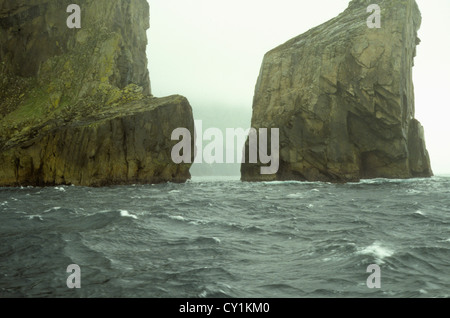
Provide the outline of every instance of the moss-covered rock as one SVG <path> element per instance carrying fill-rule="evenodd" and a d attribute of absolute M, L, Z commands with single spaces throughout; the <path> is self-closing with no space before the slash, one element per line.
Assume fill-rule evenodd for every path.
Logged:
<path fill-rule="evenodd" d="M 256 86 L 253 107 L 252 128 L 280 128 L 280 164 L 278 172 L 273 175 L 260 175 L 261 163 L 241 165 L 242 179 L 247 181 L 292 179 L 296 180 L 327 181 L 343 182 L 375 177 L 394 178 L 427 177 L 432 175 L 429 156 L 425 146 L 423 129 L 414 117 L 414 90 L 412 80 L 412 69 L 418 43 L 417 32 L 421 23 L 421 15 L 415 0 L 383 0 L 377 2 L 381 9 L 381 28 L 369 28 L 366 20 L 371 15 L 365 10 L 373 2 L 369 0 L 353 0 L 342 14 L 268 52 L 265 56 Z"/>
<path fill-rule="evenodd" d="M 193 131 L 192 109 L 184 97 L 175 96 L 159 99 L 151 95 L 146 53 L 147 40 L 146 31 L 149 26 L 149 8 L 146 0 L 121 1 L 117 0 L 81 0 L 76 3 L 81 7 L 82 29 L 69 29 L 66 24 L 67 7 L 72 1 L 56 0 L 10 1 L 0 0 L 0 186 L 69 184 L 94 186 L 111 184 L 148 183 L 171 181 L 182 182 L 189 178 L 189 165 L 175 165 L 170 158 L 170 151 L 174 143 L 170 139 L 172 130 L 183 126 Z"/>

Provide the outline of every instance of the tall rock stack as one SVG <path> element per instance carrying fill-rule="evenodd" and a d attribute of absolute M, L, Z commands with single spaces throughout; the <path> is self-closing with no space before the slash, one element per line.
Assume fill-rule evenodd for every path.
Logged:
<path fill-rule="evenodd" d="M 429 156 L 425 146 L 423 126 L 414 118 L 415 109 L 412 70 L 416 47 L 420 41 L 417 36 L 421 21 L 421 15 L 415 0 L 352 0 L 345 11 L 337 17 L 299 36 L 272 50 L 265 55 L 255 90 L 253 106 L 252 128 L 280 128 L 280 167 L 277 173 L 272 175 L 260 175 L 260 164 L 244 163 L 241 168 L 242 180 L 247 181 L 276 180 L 300 180 L 342 182 L 355 181 L 365 178 L 397 178 L 428 177 L 432 175 Z M 377 3 L 381 9 L 381 28 L 368 28 L 367 19 L 371 15 L 366 9 L 373 3 Z"/>
<path fill-rule="evenodd" d="M 76 185 L 95 186 L 138 183 L 183 182 L 190 177 L 189 170 L 190 164 L 175 165 L 171 158 L 171 151 L 176 141 L 171 141 L 171 132 L 178 127 L 189 128 L 193 137 L 194 125 L 191 107 L 185 97 L 177 96 L 154 98 L 151 93 L 146 54 L 147 39 L 146 31 L 149 27 L 149 7 L 146 0 L 80 0 L 76 2 L 81 9 L 81 28 L 68 28 L 67 19 L 71 14 L 66 11 L 72 0 L 0 0 L 0 186 L 72 184 Z"/>

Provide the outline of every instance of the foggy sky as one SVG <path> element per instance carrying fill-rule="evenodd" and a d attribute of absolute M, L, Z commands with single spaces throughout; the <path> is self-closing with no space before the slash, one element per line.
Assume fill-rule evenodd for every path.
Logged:
<path fill-rule="evenodd" d="M 250 123 L 253 94 L 263 57 L 266 52 L 294 37 L 336 16 L 347 8 L 349 0 L 194 0 L 148 0 L 150 4 L 150 22 L 148 55 L 150 76 L 153 94 L 158 97 L 174 94 L 181 94 L 188 98 L 193 108 L 195 119 L 201 119 L 208 114 L 222 113 L 226 110 L 233 115 L 216 117 L 219 123 L 225 116 L 227 121 L 219 126 L 242 127 L 244 122 Z M 415 93 L 416 117 L 425 128 L 426 141 L 435 174 L 450 174 L 450 105 L 448 95 L 450 88 L 450 0 L 416 0 L 422 13 L 422 25 L 418 35 L 422 42 L 418 47 L 413 70 Z"/>

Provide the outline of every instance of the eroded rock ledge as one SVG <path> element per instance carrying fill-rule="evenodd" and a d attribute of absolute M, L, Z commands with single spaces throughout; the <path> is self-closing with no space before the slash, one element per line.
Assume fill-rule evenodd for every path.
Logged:
<path fill-rule="evenodd" d="M 412 78 L 412 69 L 417 45 L 420 41 L 417 36 L 421 21 L 421 15 L 415 0 L 386 0 L 377 2 L 381 8 L 381 28 L 368 28 L 366 21 L 370 14 L 365 11 L 373 1 L 353 0 L 345 11 L 337 17 L 291 40 L 267 53 L 264 58 L 255 90 L 253 106 L 252 128 L 280 128 L 280 168 L 275 175 L 260 175 L 259 164 L 243 164 L 241 168 L 242 180 L 247 181 L 278 180 L 299 180 L 340 182 L 355 181 L 365 178 L 397 178 L 428 177 L 432 175 L 429 156 L 425 144 L 423 128 L 415 118 L 414 93 Z"/>
<path fill-rule="evenodd" d="M 118 184 L 173 182 L 183 182 L 190 178 L 189 170 L 190 164 L 175 165 L 171 159 L 171 149 L 176 142 L 170 141 L 173 128 L 187 127 L 193 135 L 194 125 L 191 106 L 182 95 L 159 98 L 152 97 L 147 67 L 146 47 L 147 43 L 146 31 L 149 26 L 149 8 L 146 0 L 123 1 L 117 0 L 76 1 L 82 10 L 82 29 L 69 29 L 66 24 L 67 14 L 66 9 L 72 1 L 50 0 L 16 1 L 0 0 L 0 186 L 13 186 L 69 184 L 91 186 Z"/>

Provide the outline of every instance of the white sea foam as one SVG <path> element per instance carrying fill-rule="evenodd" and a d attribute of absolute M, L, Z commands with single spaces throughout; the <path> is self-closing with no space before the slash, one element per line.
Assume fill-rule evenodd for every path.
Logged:
<path fill-rule="evenodd" d="M 381 243 L 376 241 L 372 244 L 358 251 L 357 254 L 366 255 L 371 255 L 375 257 L 377 264 L 382 264 L 384 263 L 383 259 L 392 256 L 394 253 L 394 251 L 386 247 L 381 245 Z"/>
<path fill-rule="evenodd" d="M 210 222 L 202 220 L 193 220 L 189 222 L 188 223 L 188 224 L 195 225 L 202 225 L 210 223 Z"/>
<path fill-rule="evenodd" d="M 418 210 L 413 213 L 418 214 L 424 216 L 425 215 L 424 212 L 420 211 L 422 210 Z"/>
<path fill-rule="evenodd" d="M 59 187 L 55 187 L 54 189 L 62 192 L 66 192 L 65 188 L 61 186 Z"/>
<path fill-rule="evenodd" d="M 62 208 L 60 207 L 52 207 L 52 208 L 45 210 L 44 213 L 47 213 L 54 210 L 59 210 Z"/>
<path fill-rule="evenodd" d="M 186 221 L 186 219 L 184 217 L 180 216 L 175 216 L 169 215 L 169 218 L 175 220 L 182 221 Z"/>
<path fill-rule="evenodd" d="M 330 256 L 332 257 L 328 257 L 322 258 L 323 263 L 324 262 L 331 262 L 329 261 L 335 262 L 343 259 L 342 257 L 336 256 Z"/>
<path fill-rule="evenodd" d="M 286 184 L 293 183 L 301 183 L 297 181 L 265 181 L 267 182 L 263 182 L 263 184 L 272 185 Z"/>
<path fill-rule="evenodd" d="M 385 183 L 389 181 L 388 179 L 376 178 L 372 179 L 363 179 L 357 182 L 352 182 L 350 183 L 370 184 L 374 184 Z"/>
<path fill-rule="evenodd" d="M 407 183 L 414 182 L 415 179 L 414 178 L 410 179 L 393 179 L 379 178 L 375 178 L 373 179 L 363 179 L 357 182 L 353 182 L 351 183 L 358 184 L 372 184 L 399 183 Z"/>
<path fill-rule="evenodd" d="M 30 215 L 26 217 L 30 219 L 30 220 L 37 219 L 41 221 L 43 221 L 43 217 L 40 215 Z"/>
<path fill-rule="evenodd" d="M 131 214 L 126 210 L 120 210 L 120 213 L 122 217 L 129 217 L 135 219 L 137 219 L 137 216 Z"/>
<path fill-rule="evenodd" d="M 321 182 L 304 181 L 300 181 L 291 180 L 287 181 L 268 181 L 262 182 L 263 184 L 270 185 L 279 185 L 296 184 L 314 184 L 319 183 Z"/>
<path fill-rule="evenodd" d="M 287 197 L 290 198 L 303 198 L 304 196 L 304 194 L 302 193 L 291 193 L 293 194 L 288 194 Z"/>

